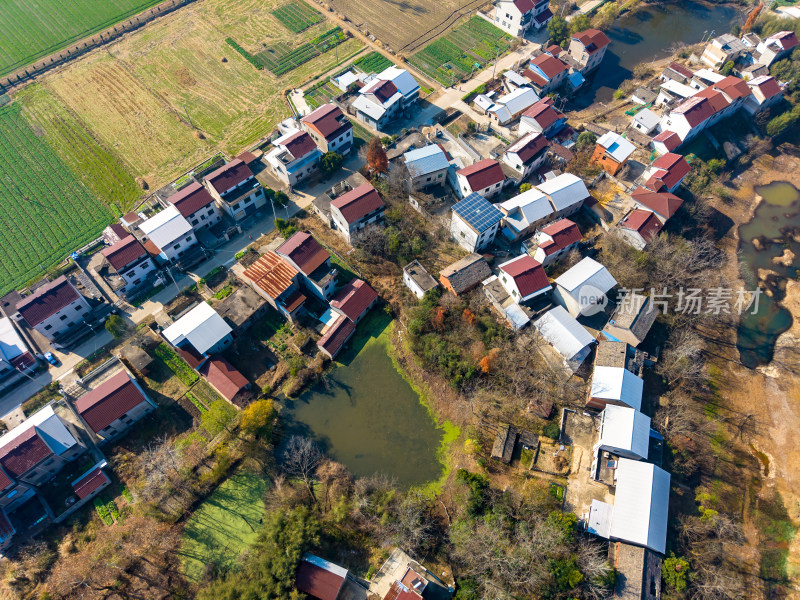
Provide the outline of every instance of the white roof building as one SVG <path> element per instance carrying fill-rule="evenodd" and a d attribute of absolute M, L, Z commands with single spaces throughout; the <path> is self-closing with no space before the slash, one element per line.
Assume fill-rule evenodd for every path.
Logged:
<path fill-rule="evenodd" d="M 586 257 L 555 280 L 556 288 L 554 294 L 554 299 L 568 310 L 571 315 L 575 317 L 596 312 L 604 306 L 606 301 L 605 295 L 618 284 L 605 267 L 593 259 Z"/>
<path fill-rule="evenodd" d="M 576 205 L 580 206 L 590 195 L 588 190 L 585 184 L 581 178 L 571 173 L 564 173 L 553 178 L 537 186 L 540 191 L 548 195 L 556 212 L 565 211 Z"/>
<path fill-rule="evenodd" d="M 647 135 L 657 128 L 660 122 L 660 116 L 649 109 L 645 108 L 634 115 L 633 122 L 633 127 Z"/>
<path fill-rule="evenodd" d="M 604 450 L 620 456 L 634 460 L 640 460 L 648 458 L 651 418 L 633 408 L 608 404 L 601 414 L 599 436 L 596 450 Z"/>
<path fill-rule="evenodd" d="M 163 331 L 163 335 L 173 346 L 178 347 L 184 346 L 188 342 L 199 354 L 204 355 L 211 350 L 215 350 L 221 342 L 231 335 L 232 329 L 224 319 L 210 306 L 206 302 L 202 302 Z"/>
<path fill-rule="evenodd" d="M 576 371 L 584 361 L 590 352 L 594 339 L 583 326 L 582 326 L 562 308 L 558 306 L 550 310 L 533 323 L 539 332 L 555 349 L 564 359 L 565 363 L 571 370 Z"/>
<path fill-rule="evenodd" d="M 35 427 L 39 436 L 44 440 L 49 448 L 57 455 L 62 455 L 78 443 L 51 406 L 47 405 L 33 414 L 0 438 L 0 448 L 7 446 Z"/>
<path fill-rule="evenodd" d="M 387 80 L 393 82 L 401 95 L 407 100 L 413 98 L 420 90 L 420 86 L 409 72 L 396 66 L 390 66 L 377 75 L 376 79 L 381 80 Z"/>
<path fill-rule="evenodd" d="M 546 195 L 534 186 L 533 188 L 497 205 L 504 216 L 504 227 L 503 232 L 505 236 L 513 240 L 522 236 L 537 225 L 550 217 L 554 211 Z"/>
<path fill-rule="evenodd" d="M 597 139 L 597 144 L 605 149 L 607 154 L 618 163 L 624 163 L 631 155 L 635 151 L 635 147 L 632 143 L 616 132 L 609 131 Z"/>
<path fill-rule="evenodd" d="M 533 89 L 529 87 L 520 87 L 512 92 L 498 98 L 495 104 L 489 108 L 487 112 L 496 116 L 500 124 L 504 124 L 512 120 L 534 104 L 539 101 L 539 97 Z"/>
<path fill-rule="evenodd" d="M 149 219 L 139 224 L 139 229 L 161 250 L 188 233 L 192 232 L 192 226 L 181 214 L 175 206 L 171 205 Z"/>
<path fill-rule="evenodd" d="M 637 411 L 641 410 L 643 387 L 643 380 L 639 377 L 623 367 L 596 366 L 593 373 L 587 406 L 594 408 L 602 408 L 611 404 L 629 406 Z"/>

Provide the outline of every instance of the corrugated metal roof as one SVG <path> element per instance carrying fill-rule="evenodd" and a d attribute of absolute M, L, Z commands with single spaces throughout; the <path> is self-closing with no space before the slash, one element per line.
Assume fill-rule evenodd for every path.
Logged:
<path fill-rule="evenodd" d="M 616 484 L 614 508 L 609 537 L 644 546 L 662 554 L 665 550 L 670 490 L 670 474 L 653 464 L 621 458 L 616 473 Z"/>
<path fill-rule="evenodd" d="M 548 195 L 556 211 L 562 210 L 581 202 L 590 197 L 588 189 L 582 179 L 571 173 L 565 173 L 556 177 L 537 186 L 539 190 Z"/>
<path fill-rule="evenodd" d="M 573 292 L 577 292 L 583 285 L 591 285 L 599 289 L 602 293 L 606 293 L 618 284 L 605 267 L 590 257 L 586 257 L 555 280 L 555 283 L 562 287 L 575 297 Z"/>
<path fill-rule="evenodd" d="M 417 177 L 448 168 L 449 163 L 443 150 L 437 144 L 433 144 L 407 152 L 403 156 L 407 169 L 412 177 Z"/>
<path fill-rule="evenodd" d="M 641 410 L 643 386 L 643 380 L 626 369 L 621 367 L 596 366 L 591 381 L 590 397 L 611 401 L 621 402 L 634 409 Z"/>
<path fill-rule="evenodd" d="M 649 436 L 651 420 L 648 416 L 633 408 L 614 405 L 607 405 L 603 411 L 602 415 L 599 438 L 599 445 L 628 451 L 643 459 L 647 459 L 649 446 Z"/>
<path fill-rule="evenodd" d="M 274 252 L 270 251 L 263 255 L 254 263 L 244 271 L 244 276 L 249 279 L 272 299 L 276 299 L 291 287 L 298 272 L 293 267 Z"/>
<path fill-rule="evenodd" d="M 232 332 L 232 329 L 216 311 L 205 302 L 201 302 L 184 316 L 163 331 L 163 336 L 174 346 L 178 346 L 187 340 L 199 354 L 205 354 L 211 348 Z"/>
<path fill-rule="evenodd" d="M 533 324 L 544 338 L 567 360 L 571 359 L 592 343 L 594 339 L 582 325 L 570 315 L 563 307 L 557 306 L 546 313 Z"/>
<path fill-rule="evenodd" d="M 139 225 L 140 230 L 160 249 L 161 249 L 183 236 L 192 231 L 190 223 L 181 215 L 179 210 L 174 206 L 170 206 Z"/>
<path fill-rule="evenodd" d="M 522 231 L 531 224 L 540 220 L 546 217 L 554 212 L 552 207 L 546 195 L 534 187 L 498 205 L 506 215 L 506 222 L 518 231 Z"/>
<path fill-rule="evenodd" d="M 533 89 L 529 87 L 521 87 L 516 90 L 497 99 L 497 104 L 504 104 L 512 115 L 519 114 L 539 101 L 539 97 Z"/>
<path fill-rule="evenodd" d="M 597 144 L 605 148 L 607 153 L 618 163 L 624 162 L 635 150 L 635 146 L 630 142 L 619 134 L 609 131 L 602 136 L 597 140 Z"/>

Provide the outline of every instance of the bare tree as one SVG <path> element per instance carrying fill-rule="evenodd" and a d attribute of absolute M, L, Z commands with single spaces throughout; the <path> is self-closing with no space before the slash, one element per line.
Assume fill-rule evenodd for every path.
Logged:
<path fill-rule="evenodd" d="M 291 436 L 283 455 L 283 469 L 291 476 L 301 478 L 315 504 L 319 504 L 313 486 L 317 469 L 324 458 L 319 448 L 311 439 L 301 436 Z"/>
<path fill-rule="evenodd" d="M 667 381 L 668 385 L 672 386 L 680 380 L 690 385 L 695 385 L 705 380 L 705 367 L 704 362 L 701 358 L 704 346 L 703 339 L 690 327 L 679 327 L 674 329 L 670 335 L 663 355 L 658 364 L 658 371 Z"/>

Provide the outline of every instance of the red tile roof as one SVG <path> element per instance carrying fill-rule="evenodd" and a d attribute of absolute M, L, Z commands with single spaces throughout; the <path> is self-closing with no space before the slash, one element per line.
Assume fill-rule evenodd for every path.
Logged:
<path fill-rule="evenodd" d="M 111 235 L 105 234 L 102 237 L 113 244 L 115 240 L 113 239 L 115 235 L 117 239 L 116 241 L 120 240 L 128 235 L 128 231 L 119 223 L 113 223 L 107 227 L 109 231 L 110 229 Z"/>
<path fill-rule="evenodd" d="M 663 131 L 655 137 L 653 139 L 654 142 L 660 142 L 664 144 L 668 151 L 671 151 L 675 149 L 680 146 L 681 142 L 680 136 L 676 133 L 671 131 Z"/>
<path fill-rule="evenodd" d="M 357 222 L 368 214 L 384 206 L 384 203 L 375 189 L 370 183 L 365 183 L 361 185 L 337 198 L 331 202 L 331 206 L 338 209 L 348 224 Z"/>
<path fill-rule="evenodd" d="M 304 274 L 309 275 L 330 258 L 330 254 L 308 232 L 297 232 L 285 242 L 277 248 L 276 252 L 289 257 L 300 269 Z"/>
<path fill-rule="evenodd" d="M 552 79 L 567 69 L 567 66 L 559 59 L 547 54 L 541 54 L 529 63 L 537 67 L 550 79 Z"/>
<path fill-rule="evenodd" d="M 694 74 L 691 70 L 684 66 L 676 62 L 672 62 L 669 66 L 669 68 L 678 73 L 682 75 L 688 79 L 692 78 Z"/>
<path fill-rule="evenodd" d="M 271 298 L 276 299 L 291 287 L 297 272 L 294 268 L 274 252 L 270 251 L 263 255 L 254 263 L 244 271 L 244 276 L 253 281 L 254 284 Z"/>
<path fill-rule="evenodd" d="M 5 472 L 1 467 L 0 469 L 0 491 L 4 490 L 10 486 L 13 482 L 12 480 Z"/>
<path fill-rule="evenodd" d="M 653 212 L 636 209 L 629 214 L 619 225 L 620 227 L 631 230 L 637 231 L 646 242 L 651 241 L 661 229 L 662 225 Z"/>
<path fill-rule="evenodd" d="M 252 170 L 241 159 L 235 159 L 205 176 L 204 180 L 210 184 L 218 193 L 223 194 L 240 183 L 253 176 Z"/>
<path fill-rule="evenodd" d="M 701 96 L 696 95 L 686 100 L 673 110 L 674 113 L 683 115 L 691 127 L 695 127 L 710 118 L 715 113 L 714 109 L 707 99 Z"/>
<path fill-rule="evenodd" d="M 215 356 L 205 362 L 200 368 L 199 372 L 227 401 L 231 401 L 250 383 L 233 365 L 224 358 L 220 356 Z"/>
<path fill-rule="evenodd" d="M 672 153 L 666 153 L 653 162 L 652 166 L 659 170 L 651 179 L 655 178 L 663 181 L 667 188 L 671 189 L 681 181 L 691 170 L 690 166 L 683 156 Z"/>
<path fill-rule="evenodd" d="M 326 351 L 334 358 L 356 329 L 356 325 L 349 319 L 341 315 L 336 321 L 317 342 L 317 346 Z"/>
<path fill-rule="evenodd" d="M 306 560 L 301 560 L 297 570 L 295 581 L 295 586 L 297 590 L 313 598 L 320 600 L 336 600 L 339 592 L 344 582 L 345 577 L 325 569 Z"/>
<path fill-rule="evenodd" d="M 330 302 L 331 307 L 337 309 L 343 313 L 349 318 L 354 321 L 358 320 L 371 304 L 377 299 L 378 295 L 367 283 L 360 279 L 354 279 L 342 288 Z"/>
<path fill-rule="evenodd" d="M 189 343 L 185 348 L 175 348 L 176 353 L 192 368 L 195 369 L 207 358 L 202 355 Z"/>
<path fill-rule="evenodd" d="M 728 107 L 730 103 L 728 101 L 722 93 L 713 88 L 709 87 L 697 93 L 694 97 L 699 98 L 706 98 L 710 104 L 714 114 L 718 113 Z"/>
<path fill-rule="evenodd" d="M 589 29 L 572 35 L 572 39 L 578 40 L 585 48 L 587 53 L 591 55 L 609 44 L 610 41 L 606 34 L 599 30 L 595 29 Z"/>
<path fill-rule="evenodd" d="M 472 191 L 479 191 L 504 181 L 505 176 L 501 167 L 498 161 L 491 159 L 485 159 L 457 171 L 457 174 L 464 176 L 467 180 Z"/>
<path fill-rule="evenodd" d="M 125 415 L 134 408 L 147 401 L 144 396 L 131 379 L 124 369 L 101 384 L 101 385 L 78 398 L 75 403 L 76 408 L 83 419 L 94 432 L 98 433 L 114 421 Z"/>
<path fill-rule="evenodd" d="M 289 313 L 293 313 L 296 309 L 303 305 L 307 299 L 299 290 L 296 290 L 286 298 L 283 303 L 285 307 Z"/>
<path fill-rule="evenodd" d="M 385 595 L 383 600 L 419 600 L 423 597 L 419 593 L 405 586 L 399 582 L 395 581 L 391 586 L 389 590 Z"/>
<path fill-rule="evenodd" d="M 523 14 L 524 14 L 534 9 L 535 7 L 533 0 L 512 0 L 516 8 Z"/>
<path fill-rule="evenodd" d="M 37 289 L 34 293 L 20 301 L 17 305 L 17 310 L 32 328 L 80 298 L 79 294 L 63 274 L 53 281 Z"/>
<path fill-rule="evenodd" d="M 563 50 L 560 46 L 556 44 L 552 44 L 545 49 L 545 52 L 553 56 L 558 57 Z"/>
<path fill-rule="evenodd" d="M 538 291 L 550 286 L 550 282 L 541 264 L 529 255 L 525 254 L 509 263 L 501 265 L 500 269 L 513 278 L 521 295 L 523 298 Z"/>
<path fill-rule="evenodd" d="M 533 105 L 522 114 L 523 117 L 528 117 L 534 119 L 542 129 L 545 129 L 560 119 L 565 117 L 563 114 L 553 107 L 553 100 L 548 97 L 540 100 Z"/>
<path fill-rule="evenodd" d="M 731 102 L 741 98 L 745 98 L 751 94 L 750 89 L 746 82 L 738 77 L 732 76 L 728 76 L 722 80 L 715 84 L 713 87 L 724 94 L 731 99 Z"/>
<path fill-rule="evenodd" d="M 8 475 L 13 478 L 20 476 L 52 455 L 52 451 L 38 434 L 36 427 L 31 427 L 0 449 L 0 464 Z"/>
<path fill-rule="evenodd" d="M 771 39 L 778 40 L 781 46 L 784 50 L 788 50 L 793 48 L 798 45 L 798 39 L 794 31 L 783 31 L 774 34 L 766 39 Z"/>
<path fill-rule="evenodd" d="M 303 157 L 317 149 L 315 142 L 313 140 L 308 133 L 302 131 L 294 134 L 282 142 L 282 143 L 296 160 Z"/>
<path fill-rule="evenodd" d="M 21 354 L 11 359 L 11 363 L 14 368 L 18 370 L 24 370 L 36 364 L 36 360 L 27 350 Z"/>
<path fill-rule="evenodd" d="M 349 120 L 345 118 L 343 113 L 339 107 L 333 104 L 325 104 L 302 118 L 302 121 L 315 130 L 324 138 L 329 141 L 339 136 L 347 130 L 352 129 L 352 125 Z"/>
<path fill-rule="evenodd" d="M 101 468 L 96 468 L 72 484 L 74 490 L 79 499 L 84 499 L 106 483 L 111 482 L 107 475 L 103 472 Z"/>
<path fill-rule="evenodd" d="M 768 99 L 782 92 L 781 88 L 773 76 L 763 76 L 752 80 L 749 82 L 749 86 L 753 86 L 758 88 L 767 100 Z"/>
<path fill-rule="evenodd" d="M 538 23 L 542 24 L 549 20 L 553 15 L 553 14 L 549 7 L 548 8 L 534 16 L 534 20 Z"/>
<path fill-rule="evenodd" d="M 554 245 L 551 251 L 545 253 L 549 255 L 554 252 L 570 246 L 578 242 L 582 239 L 582 235 L 577 225 L 572 221 L 568 219 L 561 219 L 553 223 L 542 229 L 541 232 L 549 236 L 553 239 Z"/>
<path fill-rule="evenodd" d="M 125 238 L 109 247 L 102 250 L 101 253 L 108 261 L 115 270 L 120 271 L 143 256 L 147 255 L 147 252 L 138 240 L 133 235 L 128 234 Z"/>
<path fill-rule="evenodd" d="M 523 71 L 522 75 L 537 86 L 542 87 L 546 86 L 548 82 L 547 80 L 537 73 L 528 68 Z"/>
<path fill-rule="evenodd" d="M 653 192 L 644 188 L 640 188 L 632 194 L 632 199 L 668 219 L 672 217 L 682 204 L 683 200 L 671 193 L 659 193 Z"/>
<path fill-rule="evenodd" d="M 171 204 L 177 208 L 182 216 L 187 218 L 199 210 L 213 203 L 214 199 L 205 187 L 195 181 L 167 199 Z"/>
<path fill-rule="evenodd" d="M 506 152 L 516 153 L 525 164 L 545 150 L 549 147 L 549 143 L 546 137 L 540 133 L 531 133 L 526 136 L 508 148 Z"/>
<path fill-rule="evenodd" d="M 391 98 L 399 91 L 393 82 L 388 80 L 381 80 L 373 84 L 371 84 L 367 92 L 365 92 L 373 95 L 383 104 Z"/>

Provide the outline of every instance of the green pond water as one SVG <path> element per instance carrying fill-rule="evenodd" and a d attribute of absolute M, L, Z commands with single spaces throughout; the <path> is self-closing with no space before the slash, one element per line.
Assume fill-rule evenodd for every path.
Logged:
<path fill-rule="evenodd" d="M 792 326 L 792 315 L 779 304 L 785 293 L 785 286 L 788 279 L 797 279 L 800 267 L 800 191 L 788 182 L 776 182 L 755 188 L 755 192 L 763 198 L 750 221 L 739 228 L 740 245 L 739 250 L 740 269 L 747 289 L 755 289 L 756 285 L 766 286 L 773 294 L 772 299 L 765 294 L 760 297 L 758 310 L 754 315 L 751 308 L 744 316 L 737 331 L 737 345 L 742 363 L 751 368 L 768 363 L 772 360 L 775 343 L 779 335 Z M 790 250 L 796 257 L 789 266 L 773 262 L 773 258 L 783 255 L 785 249 Z M 759 283 L 757 274 L 759 269 L 771 270 L 776 274 Z M 753 240 L 758 240 L 758 249 Z"/>
<path fill-rule="evenodd" d="M 323 383 L 318 384 L 295 401 L 285 400 L 288 436 L 295 434 L 313 436 L 332 458 L 342 463 L 356 476 L 367 476 L 379 473 L 394 478 L 399 486 L 406 488 L 434 481 L 442 475 L 444 467 L 437 457 L 445 431 L 438 427 L 427 409 L 421 404 L 419 396 L 397 371 L 387 351 L 389 340 L 384 336 L 369 339 L 361 348 L 356 340 L 355 347 L 344 353 L 343 364 L 332 369 Z M 368 322 L 359 325 L 359 329 L 371 327 Z"/>

